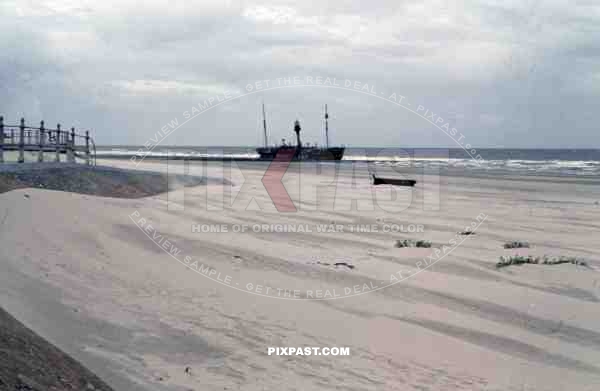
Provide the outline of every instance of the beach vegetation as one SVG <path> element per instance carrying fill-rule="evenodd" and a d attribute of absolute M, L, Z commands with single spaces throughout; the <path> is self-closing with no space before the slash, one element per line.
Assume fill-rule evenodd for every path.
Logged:
<path fill-rule="evenodd" d="M 422 248 L 431 248 L 431 242 L 426 240 L 417 240 L 405 239 L 403 240 L 397 240 L 395 243 L 394 247 L 399 248 L 413 247 Z"/>
<path fill-rule="evenodd" d="M 529 248 L 530 246 L 530 244 L 528 242 L 524 241 L 511 241 L 513 242 L 508 242 L 504 244 L 504 248 L 506 249 L 523 248 Z"/>
<path fill-rule="evenodd" d="M 546 265 L 554 265 L 567 263 L 582 266 L 588 266 L 588 263 L 584 260 L 576 257 L 566 256 L 550 256 L 546 255 L 542 256 L 533 256 L 529 255 L 525 256 L 517 255 L 515 256 L 501 256 L 500 261 L 496 264 L 496 268 L 500 268 L 513 265 L 529 264 Z"/>

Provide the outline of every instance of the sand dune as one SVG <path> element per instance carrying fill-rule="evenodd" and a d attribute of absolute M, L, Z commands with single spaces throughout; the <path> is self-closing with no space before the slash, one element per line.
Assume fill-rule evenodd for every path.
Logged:
<path fill-rule="evenodd" d="M 135 199 L 114 198 L 36 189 L 18 189 L 0 195 L 0 245 L 2 249 L 0 305 L 26 325 L 86 365 L 115 389 L 214 390 L 232 389 L 481 390 L 596 390 L 600 385 L 600 320 L 598 287 L 600 252 L 598 247 L 600 182 L 556 178 L 528 179 L 441 177 L 438 209 L 423 201 L 436 185 L 434 178 L 419 177 L 415 192 L 401 189 L 395 202 L 384 200 L 390 189 L 372 189 L 364 175 L 352 182 L 351 171 L 342 169 L 336 181 L 315 173 L 297 176 L 293 167 L 283 179 L 289 194 L 303 208 L 293 213 L 279 213 L 261 185 L 266 164 L 247 165 L 225 175 L 234 185 L 204 184 L 176 192 Z M 495 269 L 499 256 L 518 253 L 568 255 L 586 258 L 591 267 L 527 265 Z M 350 356 L 268 356 L 266 348 L 282 346 L 350 347 Z M 379 206 L 389 209 L 403 201 L 408 208 L 395 212 L 350 208 L 352 197 L 378 192 Z M 431 267 L 425 268 L 427 258 L 476 220 L 476 235 L 457 238 L 462 242 Z M 308 226 L 313 232 L 231 232 L 233 226 L 275 224 Z M 393 247 L 397 239 L 431 239 L 434 249 Z M 423 226 L 423 232 L 382 232 L 383 225 L 411 226 Z M 330 181 L 319 190 L 319 209 L 310 210 L 317 200 L 299 190 Z M 193 232 L 193 225 L 226 225 L 230 232 Z M 200 167 L 190 167 L 192 175 L 220 176 L 220 167 L 211 164 L 206 172 Z M 524 239 L 533 245 L 528 249 L 504 250 L 504 242 Z M 306 300 L 309 290 L 315 299 L 318 291 L 340 294 L 332 300 Z M 344 232 L 317 232 L 318 224 L 344 226 Z M 379 226 L 378 232 L 349 232 L 356 224 Z M 216 271 L 210 278 L 191 267 L 193 261 Z M 277 294 L 277 288 L 299 292 L 299 300 Z M 160 164 L 148 163 L 137 168 L 164 171 Z M 407 279 L 391 285 L 390 276 L 400 274 Z M 234 193 L 235 202 L 220 209 L 222 199 L 227 200 Z M 125 168 L 128 162 L 107 162 Z M 192 262 L 180 262 L 187 254 Z M 352 264 L 352 269 L 335 263 Z"/>

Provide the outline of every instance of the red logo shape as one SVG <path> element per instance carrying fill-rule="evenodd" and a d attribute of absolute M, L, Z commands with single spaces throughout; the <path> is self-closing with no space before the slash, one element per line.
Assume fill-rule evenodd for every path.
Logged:
<path fill-rule="evenodd" d="M 266 190 L 273 202 L 276 208 L 280 212 L 296 212 L 295 206 L 291 198 L 282 183 L 282 179 L 286 172 L 289 165 L 295 154 L 296 150 L 291 148 L 289 149 L 280 149 L 277 153 L 261 180 Z"/>

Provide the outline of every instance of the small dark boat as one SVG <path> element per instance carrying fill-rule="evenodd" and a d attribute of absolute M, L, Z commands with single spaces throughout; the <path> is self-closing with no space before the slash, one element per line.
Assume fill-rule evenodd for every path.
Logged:
<path fill-rule="evenodd" d="M 399 186 L 405 186 L 412 187 L 416 184 L 416 180 L 405 179 L 389 178 L 381 178 L 377 177 L 373 174 L 371 174 L 372 178 L 372 184 L 375 185 L 383 185 L 385 184 Z"/>

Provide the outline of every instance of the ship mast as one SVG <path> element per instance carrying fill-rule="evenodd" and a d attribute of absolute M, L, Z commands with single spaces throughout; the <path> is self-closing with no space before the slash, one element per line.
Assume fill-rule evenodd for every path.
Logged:
<path fill-rule="evenodd" d="M 264 101 L 262 105 L 263 116 L 263 120 L 264 138 L 264 147 L 266 148 L 268 147 L 268 143 L 267 128 L 266 121 L 265 108 Z"/>
<path fill-rule="evenodd" d="M 327 103 L 325 106 L 325 124 L 326 130 L 325 128 L 326 134 L 326 147 L 329 148 L 329 144 L 328 129 L 328 120 Z"/>

